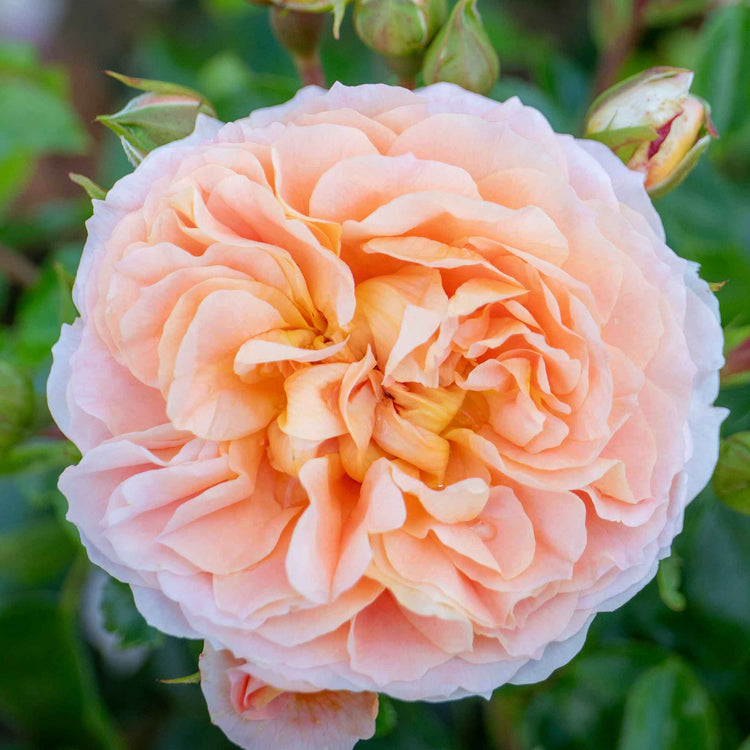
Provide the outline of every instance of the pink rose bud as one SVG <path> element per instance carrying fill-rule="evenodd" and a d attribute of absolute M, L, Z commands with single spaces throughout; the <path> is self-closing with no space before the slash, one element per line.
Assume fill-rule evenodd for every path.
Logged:
<path fill-rule="evenodd" d="M 656 67 L 631 77 L 606 91 L 594 101 L 587 116 L 585 136 L 604 143 L 630 168 L 646 175 L 645 186 L 651 196 L 656 197 L 669 191 L 682 181 L 695 165 L 712 138 L 718 136 L 710 121 L 710 108 L 705 101 L 689 93 L 693 72 L 684 68 Z"/>
<path fill-rule="evenodd" d="M 134 166 L 138 165 L 148 153 L 159 147 L 188 136 L 193 132 L 199 114 L 215 116 L 214 108 L 198 93 L 176 84 L 132 78 L 110 73 L 114 77 L 132 87 L 147 91 L 132 100 L 118 113 L 111 115 L 103 115 L 96 118 L 118 135 L 128 158 Z"/>
<path fill-rule="evenodd" d="M 447 22 L 432 42 L 425 56 L 423 74 L 426 83 L 448 82 L 457 84 L 468 90 L 483 94 L 489 91 L 495 83 L 499 74 L 499 59 L 483 26 L 476 4 L 476 0 L 460 0 L 455 6 Z"/>

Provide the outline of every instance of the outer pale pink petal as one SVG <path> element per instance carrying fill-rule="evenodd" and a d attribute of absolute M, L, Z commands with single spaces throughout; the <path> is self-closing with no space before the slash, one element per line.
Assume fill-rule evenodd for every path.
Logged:
<path fill-rule="evenodd" d="M 308 86 L 298 90 L 292 99 L 279 105 L 254 110 L 248 117 L 238 121 L 244 130 L 248 130 L 265 127 L 273 122 L 283 122 L 301 111 L 309 101 L 318 101 L 326 93 L 326 89 L 318 86 Z"/>
<path fill-rule="evenodd" d="M 643 216 L 659 239 L 664 240 L 664 230 L 660 219 L 644 187 L 644 174 L 623 167 L 622 163 L 618 157 L 602 143 L 583 139 L 574 139 L 570 136 L 558 136 L 567 156 L 571 183 L 583 197 L 591 188 L 592 183 L 596 180 L 600 169 L 604 171 L 618 200 L 628 205 Z M 599 198 L 604 197 L 597 191 Z"/>
<path fill-rule="evenodd" d="M 74 284 L 73 299 L 79 311 L 83 313 L 86 307 L 88 277 L 104 253 L 104 244 L 119 221 L 129 212 L 143 205 L 146 195 L 156 181 L 173 170 L 180 158 L 189 148 L 214 138 L 222 127 L 221 121 L 199 114 L 194 132 L 186 138 L 158 148 L 147 155 L 138 169 L 119 180 L 108 192 L 106 201 L 93 200 L 94 213 L 86 224 L 88 235 Z"/>
<path fill-rule="evenodd" d="M 231 740 L 244 750 L 351 750 L 359 739 L 369 739 L 374 734 L 378 705 L 377 694 L 367 692 L 357 693 L 338 691 L 288 693 L 264 687 L 261 681 L 254 680 L 253 688 L 264 693 L 263 702 L 272 697 L 266 705 L 253 705 L 252 696 L 243 695 L 243 687 L 249 683 L 253 673 L 253 666 L 234 659 L 228 651 L 216 651 L 207 643 L 200 659 L 201 685 L 213 723 L 220 727 Z"/>
<path fill-rule="evenodd" d="M 181 638 L 201 639 L 202 634 L 190 627 L 179 604 L 165 596 L 160 590 L 131 584 L 135 603 L 138 609 L 149 624 L 170 635 Z"/>
<path fill-rule="evenodd" d="M 72 375 L 71 359 L 79 347 L 84 326 L 83 320 L 79 318 L 71 325 L 63 325 L 60 340 L 52 347 L 53 362 L 47 385 L 47 397 L 50 410 L 53 418 L 63 433 L 83 451 L 93 447 L 112 435 L 102 421 L 84 411 L 69 395 Z"/>
<path fill-rule="evenodd" d="M 468 91 L 457 85 L 445 82 L 441 82 L 418 89 L 415 93 L 422 99 L 426 99 L 435 109 L 474 115 L 481 117 L 496 111 L 504 106 L 507 108 L 509 102 L 518 102 L 517 98 L 510 100 L 503 105 L 496 101 L 475 93 Z"/>
<path fill-rule="evenodd" d="M 448 660 L 450 656 L 435 645 L 411 624 L 392 595 L 387 591 L 354 618 L 349 635 L 349 650 L 352 667 L 372 678 L 376 684 L 384 688 L 394 681 L 408 681 L 421 678 L 429 669 Z M 397 649 L 392 648 L 394 643 L 400 644 Z"/>
<path fill-rule="evenodd" d="M 694 384 L 693 398 L 688 419 L 691 449 L 685 468 L 686 473 L 690 479 L 685 490 L 686 499 L 683 506 L 698 493 L 709 479 L 718 455 L 718 427 L 728 412 L 712 405 L 718 392 L 718 371 L 724 362 L 722 354 L 723 340 L 720 325 L 718 302 L 706 283 L 698 275 L 698 265 L 681 260 L 663 243 L 664 231 L 660 220 L 642 184 L 642 175 L 622 167 L 621 162 L 603 145 L 596 142 L 560 137 L 570 162 L 577 162 L 582 165 L 579 171 L 581 181 L 585 180 L 581 148 L 588 157 L 587 167 L 592 171 L 591 162 L 595 160 L 610 179 L 616 198 L 644 218 L 653 231 L 656 240 L 655 249 L 660 259 L 675 268 L 682 268 L 682 275 L 687 291 L 685 316 L 683 323 L 691 358 L 698 369 Z"/>

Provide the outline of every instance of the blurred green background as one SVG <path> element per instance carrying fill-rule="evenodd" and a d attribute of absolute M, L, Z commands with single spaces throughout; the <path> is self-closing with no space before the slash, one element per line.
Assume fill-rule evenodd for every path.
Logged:
<path fill-rule="evenodd" d="M 95 115 L 118 110 L 132 94 L 102 73 L 104 69 L 182 83 L 204 92 L 225 120 L 289 98 L 299 86 L 293 66 L 270 32 L 266 11 L 239 0 L 0 0 L 0 541 L 0 748 L 128 748 L 205 750 L 232 746 L 210 723 L 198 685 L 167 685 L 158 681 L 194 673 L 201 644 L 165 637 L 147 627 L 134 609 L 129 591 L 89 564 L 75 530 L 64 520 L 65 502 L 55 487 L 58 474 L 77 454 L 53 426 L 45 403 L 44 387 L 60 325 L 73 319 L 70 285 L 82 247 L 90 201 L 66 176 L 69 171 L 84 173 L 106 188 L 130 169 L 115 137 L 94 122 Z M 445 750 L 456 748 L 674 750 L 750 748 L 750 581 L 748 517 L 721 504 L 710 487 L 688 509 L 683 532 L 655 582 L 617 612 L 597 617 L 581 655 L 541 685 L 498 689 L 490 702 L 475 698 L 440 706 L 383 701 L 377 735 L 360 748 Z M 720 139 L 683 185 L 657 203 L 674 250 L 701 263 L 706 280 L 728 283 L 718 292 L 728 341 L 736 345 L 750 333 L 750 5 L 689 0 L 480 0 L 480 9 L 501 61 L 502 74 L 491 95 L 500 100 L 514 94 L 543 111 L 557 130 L 578 133 L 596 83 L 658 64 L 684 66 L 696 70 L 695 91 L 711 102 Z M 338 42 L 327 32 L 322 57 L 329 83 L 396 82 L 382 61 L 363 47 L 354 34 L 349 10 Z M 719 401 L 733 410 L 723 429 L 726 435 L 750 429 L 750 382 L 742 376 L 729 380 Z M 622 46 L 635 1 L 643 11 L 641 28 Z"/>

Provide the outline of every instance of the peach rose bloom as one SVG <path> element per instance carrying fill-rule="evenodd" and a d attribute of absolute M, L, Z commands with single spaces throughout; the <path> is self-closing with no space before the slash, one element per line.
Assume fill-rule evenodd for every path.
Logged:
<path fill-rule="evenodd" d="M 594 613 L 617 608 L 650 580 L 681 527 L 685 506 L 707 482 L 715 463 L 722 410 L 713 407 L 723 349 L 716 300 L 692 264 L 672 253 L 638 174 L 631 172 L 601 144 L 555 134 L 542 115 L 513 98 L 501 104 L 442 83 L 416 92 L 380 85 L 304 89 L 290 102 L 227 125 L 202 117 L 193 137 L 158 149 L 96 205 L 73 295 L 81 315 L 56 344 L 48 396 L 55 420 L 84 453 L 81 463 L 63 473 L 60 485 L 92 560 L 133 587 L 137 604 L 150 623 L 177 636 L 200 637 L 246 664 L 252 680 L 282 691 L 381 691 L 402 699 L 444 700 L 543 679 L 580 649 Z M 246 695 L 233 701 L 244 716 Z"/>

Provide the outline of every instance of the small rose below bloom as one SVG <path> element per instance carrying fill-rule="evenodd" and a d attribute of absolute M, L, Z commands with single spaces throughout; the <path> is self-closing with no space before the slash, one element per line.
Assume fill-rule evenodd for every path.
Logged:
<path fill-rule="evenodd" d="M 325 748 L 329 750 L 350 750 L 361 739 L 373 737 L 378 709 L 377 694 L 370 692 L 327 691 L 294 693 L 277 689 L 253 676 L 251 664 L 235 659 L 227 650 L 217 651 L 206 644 L 200 660 L 201 684 L 212 720 L 234 743 L 247 750 Z"/>

